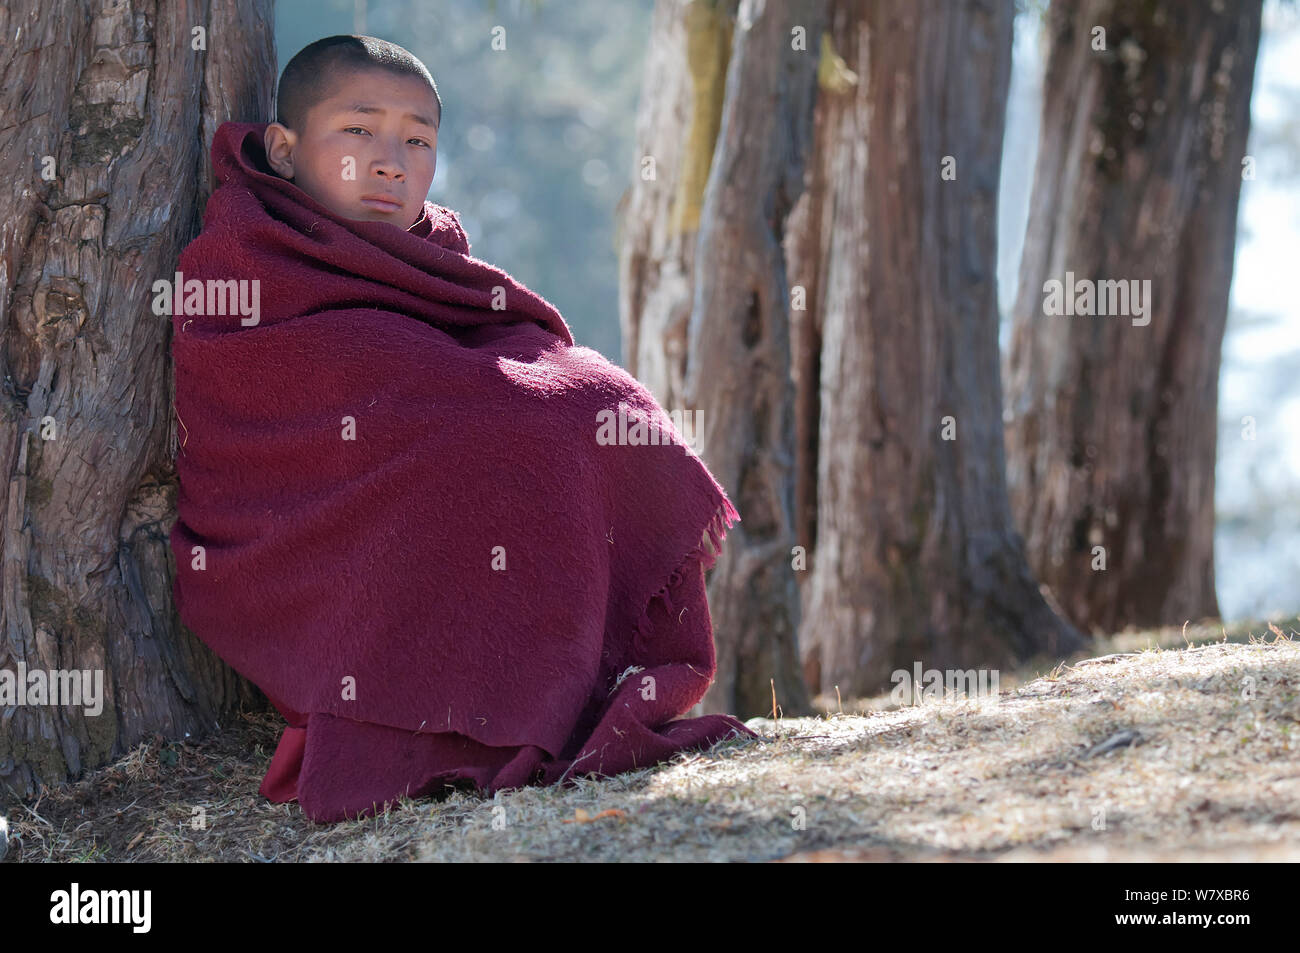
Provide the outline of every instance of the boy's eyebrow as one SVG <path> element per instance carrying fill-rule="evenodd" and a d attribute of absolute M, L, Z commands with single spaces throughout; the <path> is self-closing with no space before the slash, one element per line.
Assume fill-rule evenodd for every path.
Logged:
<path fill-rule="evenodd" d="M 387 112 L 382 107 L 360 103 L 354 103 L 347 107 L 345 111 L 367 114 L 380 113 Z M 414 113 L 408 113 L 404 118 L 410 119 L 416 122 L 427 126 L 436 129 L 437 127 L 433 120 L 423 115 Z"/>

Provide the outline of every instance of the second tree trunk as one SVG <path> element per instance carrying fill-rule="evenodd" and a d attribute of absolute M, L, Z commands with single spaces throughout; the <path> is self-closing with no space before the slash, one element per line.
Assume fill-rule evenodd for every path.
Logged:
<path fill-rule="evenodd" d="M 1008 455 L 1013 504 L 1033 568 L 1074 624 L 1104 631 L 1217 616 L 1213 552 L 1218 373 L 1227 306 L 1260 16 L 1260 0 L 1222 4 L 1095 2 L 1052 6 L 1041 140 L 1016 308 L 1008 377 Z"/>

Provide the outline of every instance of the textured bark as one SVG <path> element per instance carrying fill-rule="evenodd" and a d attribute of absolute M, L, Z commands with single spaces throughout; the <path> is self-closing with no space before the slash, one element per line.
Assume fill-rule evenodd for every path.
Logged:
<path fill-rule="evenodd" d="M 1051 6 L 1042 132 L 1009 358 L 1007 443 L 1013 507 L 1034 570 L 1073 623 L 1102 631 L 1217 616 L 1213 556 L 1217 389 L 1261 11 L 1260 0 L 1217 4 L 1093 0 Z M 1067 270 L 1078 280 L 1150 280 L 1149 325 L 1123 316 L 1059 316 L 1045 314 L 1045 282 L 1065 279 Z M 1105 51 L 1093 50 L 1094 27 L 1105 28 Z"/>
<path fill-rule="evenodd" d="M 666 409 L 695 410 L 684 406 L 687 331 L 694 291 L 694 268 L 700 213 L 722 112 L 736 1 L 719 5 L 707 0 L 659 0 L 655 7 L 642 84 L 643 93 L 638 113 L 633 184 L 620 206 L 619 288 L 624 367 L 650 389 Z"/>
<path fill-rule="evenodd" d="M 844 166 L 865 142 L 854 138 L 852 123 L 844 123 L 843 112 L 854 100 L 849 94 L 859 80 L 835 47 L 833 37 L 841 34 L 863 15 L 863 6 L 837 0 L 831 4 L 819 71 L 819 96 L 814 113 L 813 156 L 805 175 L 805 190 L 790 214 L 784 248 L 793 293 L 802 293 L 802 306 L 791 302 L 791 375 L 795 393 L 795 468 L 794 481 L 796 557 L 795 566 L 802 605 L 808 603 L 810 572 L 817 536 L 817 486 L 820 454 L 821 396 L 821 365 L 830 226 L 844 227 L 849 218 L 866 210 L 851 205 L 832 187 L 845 188 Z M 816 692 L 820 685 L 819 654 L 802 653 L 804 683 Z M 846 137 L 831 136 L 831 130 L 851 133 Z"/>
<path fill-rule="evenodd" d="M 709 600 L 715 623 L 719 674 L 702 703 L 705 712 L 733 712 L 746 717 L 769 712 L 774 682 L 777 701 L 786 715 L 810 710 L 798 663 L 799 594 L 790 558 L 794 545 L 794 395 L 790 372 L 790 295 L 782 245 L 787 217 L 801 193 L 811 134 L 825 5 L 744 1 L 739 7 L 728 70 L 722 119 L 704 200 L 695 264 L 695 295 L 688 328 L 687 403 L 704 411 L 699 433 L 701 453 L 735 501 L 743 521 L 733 528 L 710 581 Z M 803 27 L 807 49 L 796 49 L 792 29 Z"/>
<path fill-rule="evenodd" d="M 700 410 L 686 404 L 687 329 L 694 295 L 694 267 L 700 215 L 721 117 L 737 0 L 658 0 L 654 9 L 638 111 L 633 183 L 619 203 L 616 240 L 619 262 L 619 295 L 624 367 L 646 385 L 664 407 L 692 423 L 685 436 L 695 441 Z M 690 715 L 704 714 L 703 704 L 697 704 Z"/>
<path fill-rule="evenodd" d="M 995 668 L 1044 653 L 1060 656 L 1081 645 L 1081 636 L 1050 610 L 1029 573 L 1019 539 L 1013 530 L 1005 482 L 995 293 L 996 205 L 1012 39 L 1013 0 L 860 0 L 835 4 L 829 36 L 856 79 L 841 94 L 824 90 L 818 106 L 816 160 L 809 197 L 821 206 L 801 211 L 800 224 L 812 234 L 794 242 L 797 282 L 806 285 L 820 316 L 820 420 L 815 551 L 799 639 L 807 677 L 819 691 L 858 695 L 888 687 L 891 673 L 919 661 L 926 668 Z M 955 158 L 955 180 L 941 178 L 945 155 Z M 945 417 L 955 429 L 945 440 Z"/>
<path fill-rule="evenodd" d="M 820 28 L 785 4 L 770 5 L 763 13 L 764 43 L 775 44 L 770 61 L 753 49 L 754 39 L 736 33 L 738 0 L 661 0 L 656 4 L 637 126 L 638 171 L 620 209 L 620 306 L 626 367 L 669 409 L 693 414 L 694 445 L 740 507 L 742 520 L 728 535 L 727 550 L 746 553 L 736 568 L 722 559 L 710 572 L 710 605 L 719 657 L 718 681 L 696 711 L 770 712 L 773 682 L 783 712 L 807 711 L 807 693 L 798 674 L 794 635 L 799 599 L 787 564 L 793 540 L 790 517 L 788 340 L 784 313 L 749 317 L 750 291 L 762 286 L 763 309 L 784 308 L 785 292 L 779 244 L 790 197 L 775 190 L 798 190 L 801 165 L 779 168 L 771 163 L 801 163 L 800 151 L 779 123 L 801 125 L 797 112 L 779 117 L 761 97 L 791 71 L 815 69 Z M 725 103 L 733 118 L 727 182 L 712 184 Z M 736 189 L 725 197 L 713 196 L 716 237 L 701 244 L 701 223 L 708 190 L 730 185 Z M 715 279 L 707 290 L 711 311 L 699 312 L 695 282 L 701 263 Z M 793 26 L 805 26 L 807 51 L 790 50 Z M 810 100 L 798 105 L 796 91 L 782 90 L 782 109 L 811 108 Z M 728 73 L 741 42 L 749 52 L 741 75 Z M 763 321 L 762 341 L 748 342 L 752 321 Z M 688 358 L 702 384 L 688 392 Z M 766 568 L 755 562 L 754 545 L 761 545 Z M 746 241 L 725 248 L 732 230 Z M 718 351 L 710 340 L 713 324 L 719 324 Z M 741 489 L 741 471 L 753 475 Z M 740 141 L 754 155 L 740 156 Z M 774 507 L 781 525 L 771 528 Z"/>
<path fill-rule="evenodd" d="M 50 4 L 18 0 L 0 10 L 6 53 L 0 64 L 0 165 L 14 172 L 0 188 L 0 307 L 3 311 L 4 400 L 0 432 L 0 465 L 6 473 L 0 650 L 0 668 L 101 670 L 104 711 L 93 717 L 77 706 L 21 705 L 2 711 L 0 779 L 22 796 L 103 763 L 157 732 L 173 738 L 206 732 L 232 703 L 255 698 L 254 691 L 182 628 L 174 613 L 168 532 L 174 519 L 174 451 L 167 319 L 151 313 L 152 281 L 173 275 L 177 254 L 198 228 L 210 178 L 206 146 L 216 125 L 229 117 L 268 117 L 275 75 L 270 0 Z M 192 49 L 193 27 L 205 27 L 207 50 Z M 55 159 L 53 181 L 42 178 L 45 156 Z"/>

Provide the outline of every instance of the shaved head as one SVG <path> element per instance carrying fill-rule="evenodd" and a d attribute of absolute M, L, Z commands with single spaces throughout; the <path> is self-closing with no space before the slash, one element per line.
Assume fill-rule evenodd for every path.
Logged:
<path fill-rule="evenodd" d="M 328 98 L 340 83 L 358 70 L 383 69 L 395 74 L 413 77 L 428 85 L 436 104 L 435 124 L 441 125 L 441 102 L 434 80 L 422 62 L 407 50 L 395 44 L 374 37 L 354 35 L 337 35 L 318 40 L 301 49 L 286 65 L 279 82 L 276 100 L 276 122 L 298 132 L 303 128 L 308 110 L 317 103 Z"/>

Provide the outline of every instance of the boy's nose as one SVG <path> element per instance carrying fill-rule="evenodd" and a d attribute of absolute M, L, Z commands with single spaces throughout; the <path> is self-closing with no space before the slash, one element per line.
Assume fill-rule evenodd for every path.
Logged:
<path fill-rule="evenodd" d="M 382 178 L 397 182 L 403 182 L 405 177 L 404 173 L 397 164 L 389 163 L 380 163 L 376 169 L 377 174 Z"/>

